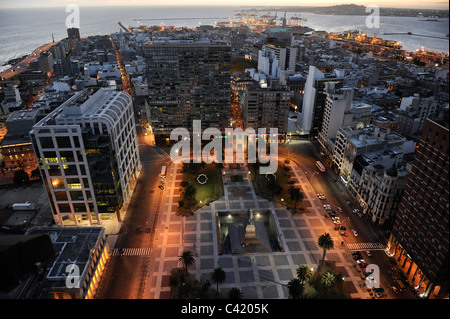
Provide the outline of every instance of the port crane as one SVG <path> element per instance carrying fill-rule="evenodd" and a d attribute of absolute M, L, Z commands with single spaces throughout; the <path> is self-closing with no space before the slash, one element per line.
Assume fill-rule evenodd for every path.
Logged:
<path fill-rule="evenodd" d="M 383 22 L 381 22 L 380 27 L 376 33 L 374 35 L 372 39 L 371 44 L 374 44 L 376 40 L 376 38 L 383 25 Z"/>

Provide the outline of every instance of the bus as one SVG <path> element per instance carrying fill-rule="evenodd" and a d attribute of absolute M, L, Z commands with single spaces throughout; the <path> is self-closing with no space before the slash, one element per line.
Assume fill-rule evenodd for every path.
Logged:
<path fill-rule="evenodd" d="M 162 166 L 160 177 L 165 177 L 166 175 L 166 166 Z"/>
<path fill-rule="evenodd" d="M 316 165 L 319 169 L 321 172 L 325 172 L 326 170 L 325 166 L 319 161 L 316 161 Z"/>

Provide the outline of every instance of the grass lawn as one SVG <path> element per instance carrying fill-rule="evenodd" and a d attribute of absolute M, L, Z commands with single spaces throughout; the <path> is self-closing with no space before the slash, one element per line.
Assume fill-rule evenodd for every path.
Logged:
<path fill-rule="evenodd" d="M 222 197 L 224 193 L 221 173 L 221 169 L 216 164 L 212 163 L 213 164 L 191 164 L 183 166 L 183 181 L 195 188 L 195 194 L 194 196 L 196 201 L 195 205 L 188 205 L 178 210 L 181 215 L 189 215 L 199 208 Z M 198 181 L 199 175 L 204 175 L 207 178 L 205 183 L 203 184 Z M 184 200 L 184 189 L 180 199 Z M 202 183 L 203 176 L 200 179 Z"/>
<path fill-rule="evenodd" d="M 270 188 L 269 181 L 266 175 L 260 174 L 258 172 L 258 168 L 256 171 L 256 175 L 252 167 L 249 167 L 252 177 L 252 181 L 256 194 L 262 197 L 276 202 L 284 206 L 294 209 L 295 202 L 290 200 L 290 195 L 288 191 L 289 187 L 294 186 L 288 183 L 291 181 L 290 172 L 285 169 L 283 162 L 278 162 L 278 168 L 275 174 L 278 183 L 282 189 L 280 193 L 276 193 L 272 194 L 272 189 Z M 296 212 L 301 213 L 307 211 L 304 207 L 302 202 L 298 200 L 296 207 Z"/>

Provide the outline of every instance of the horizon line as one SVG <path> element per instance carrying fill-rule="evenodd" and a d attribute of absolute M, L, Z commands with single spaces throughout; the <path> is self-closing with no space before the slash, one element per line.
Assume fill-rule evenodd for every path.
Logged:
<path fill-rule="evenodd" d="M 182 7 L 223 7 L 250 8 L 279 8 L 283 7 L 300 8 L 316 8 L 321 7 L 325 8 L 329 7 L 349 5 L 364 6 L 352 3 L 347 4 L 343 3 L 344 4 L 328 5 L 261 5 L 247 5 L 225 4 L 187 4 L 189 5 L 181 4 L 95 4 L 89 5 L 83 4 L 78 7 L 171 7 L 175 6 Z M 393 9 L 434 10 L 438 10 L 449 11 L 449 8 L 444 5 L 443 4 L 442 9 L 440 6 L 430 7 L 405 7 L 379 6 L 379 8 L 386 9 Z M 64 8 L 68 5 L 47 5 L 39 6 L 28 6 L 8 7 L 0 9 L 0 10 L 11 9 L 25 9 L 48 8 Z"/>

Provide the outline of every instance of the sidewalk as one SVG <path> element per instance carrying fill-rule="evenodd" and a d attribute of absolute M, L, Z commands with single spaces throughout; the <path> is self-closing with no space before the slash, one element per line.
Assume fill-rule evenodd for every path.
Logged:
<path fill-rule="evenodd" d="M 180 164 L 173 164 L 169 167 L 165 191 L 153 247 L 151 277 L 145 298 L 160 299 L 169 298 L 169 280 L 171 268 L 179 267 L 178 257 L 183 249 L 189 249 L 194 253 L 195 263 L 188 269 L 200 282 L 211 281 L 210 274 L 217 266 L 223 268 L 226 273 L 226 280 L 218 288 L 225 293 L 232 287 L 240 288 L 244 298 L 269 299 L 288 299 L 287 283 L 296 276 L 296 269 L 303 264 L 316 269 L 322 255 L 322 250 L 317 244 L 317 238 L 325 232 L 334 233 L 334 228 L 324 216 L 325 211 L 301 168 L 291 161 L 289 165 L 293 173 L 296 185 L 301 187 L 305 194 L 305 202 L 310 212 L 306 214 L 293 214 L 284 207 L 278 204 L 257 196 L 249 179 L 247 168 L 230 169 L 227 165 L 224 170 L 224 197 L 196 211 L 192 216 L 186 218 L 175 215 L 179 197 L 179 183 L 182 177 Z M 226 255 L 218 255 L 215 216 L 217 211 L 241 211 L 250 209 L 271 210 L 286 251 L 280 252 Z M 337 270 L 342 273 L 353 298 L 370 298 L 369 294 L 361 287 L 362 281 L 353 265 L 353 261 L 347 249 L 339 245 L 327 253 L 327 259 L 336 261 Z M 231 189 L 237 186 L 247 190 L 247 195 L 235 198 Z M 243 175 L 243 182 L 231 182 L 230 175 Z"/>

